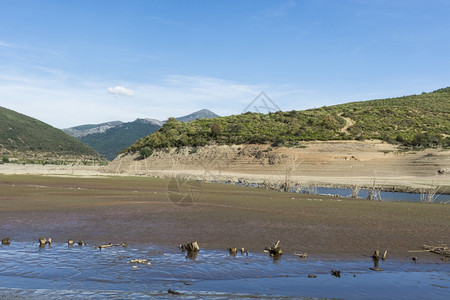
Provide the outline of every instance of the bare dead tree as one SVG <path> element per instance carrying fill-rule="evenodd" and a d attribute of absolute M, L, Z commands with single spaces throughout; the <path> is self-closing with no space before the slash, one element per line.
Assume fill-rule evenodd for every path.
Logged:
<path fill-rule="evenodd" d="M 281 184 L 281 190 L 285 192 L 289 192 L 294 187 L 294 183 L 292 179 L 293 174 L 294 174 L 298 167 L 299 163 L 297 162 L 297 158 L 293 157 L 291 157 L 285 162 L 283 172 L 284 177 Z"/>
<path fill-rule="evenodd" d="M 376 186 L 376 179 L 374 179 L 372 184 L 373 185 L 368 188 L 368 199 L 371 200 L 376 200 L 381 201 L 381 188 Z"/>

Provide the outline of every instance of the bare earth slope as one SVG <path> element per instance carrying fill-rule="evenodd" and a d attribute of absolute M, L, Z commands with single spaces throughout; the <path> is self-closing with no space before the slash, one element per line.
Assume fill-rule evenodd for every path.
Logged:
<path fill-rule="evenodd" d="M 305 183 L 327 185 L 371 185 L 375 179 L 376 184 L 400 189 L 425 187 L 431 185 L 450 186 L 450 150 L 432 149 L 421 151 L 401 152 L 393 145 L 377 141 L 332 141 L 328 142 L 314 142 L 302 143 L 306 148 L 272 148 L 267 145 L 207 146 L 193 150 L 192 148 L 176 149 L 169 151 L 157 151 L 151 156 L 145 160 L 139 159 L 138 155 L 122 155 L 107 166 L 106 171 L 114 174 L 145 175 L 163 177 L 171 177 L 182 174 L 191 178 L 214 180 L 226 180 L 237 181 L 243 178 L 249 181 L 261 182 L 265 180 L 275 182 L 283 180 L 288 172 L 293 181 L 300 184 Z"/>

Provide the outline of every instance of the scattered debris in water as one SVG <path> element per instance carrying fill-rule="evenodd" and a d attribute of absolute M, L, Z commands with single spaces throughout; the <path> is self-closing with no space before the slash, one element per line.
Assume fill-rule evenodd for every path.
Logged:
<path fill-rule="evenodd" d="M 341 272 L 338 270 L 331 270 L 331 274 L 336 277 L 340 278 L 341 276 Z"/>

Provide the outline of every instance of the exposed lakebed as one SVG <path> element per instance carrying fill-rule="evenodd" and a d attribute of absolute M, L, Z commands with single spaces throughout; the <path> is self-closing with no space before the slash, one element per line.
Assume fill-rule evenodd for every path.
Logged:
<path fill-rule="evenodd" d="M 100 297 L 119 298 L 168 298 L 176 295 L 167 293 L 169 289 L 178 293 L 184 298 L 211 298 L 215 299 L 238 298 L 307 298 L 311 297 L 330 298 L 402 298 L 406 299 L 415 298 L 446 299 L 450 293 L 450 272 L 449 263 L 440 261 L 438 255 L 434 261 L 420 262 L 392 260 L 380 261 L 381 273 L 368 269 L 374 266 L 370 257 L 353 260 L 302 258 L 286 254 L 275 261 L 267 254 L 261 253 L 239 254 L 231 257 L 227 251 L 202 249 L 195 260 L 186 258 L 186 254 L 174 249 L 157 247 L 143 244 L 107 248 L 102 250 L 94 249 L 93 245 L 82 246 L 54 243 L 50 247 L 40 248 L 36 242 L 12 242 L 10 246 L 0 246 L 0 298 L 5 297 L 44 299 L 69 297 L 74 298 L 96 298 Z M 134 264 L 129 262 L 133 259 L 147 259 L 151 264 Z M 340 278 L 331 275 L 331 270 L 341 270 Z M 309 278 L 310 273 L 318 277 Z"/>

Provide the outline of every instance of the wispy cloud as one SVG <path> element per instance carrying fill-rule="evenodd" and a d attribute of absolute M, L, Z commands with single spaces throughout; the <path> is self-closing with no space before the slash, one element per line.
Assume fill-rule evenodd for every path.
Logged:
<path fill-rule="evenodd" d="M 12 48 L 13 46 L 13 45 L 8 43 L 1 40 L 0 41 L 0 47 L 8 48 Z"/>
<path fill-rule="evenodd" d="M 109 93 L 114 95 L 117 96 L 134 96 L 134 91 L 130 89 L 126 88 L 122 86 L 116 86 L 114 87 L 110 87 L 107 89 Z"/>

